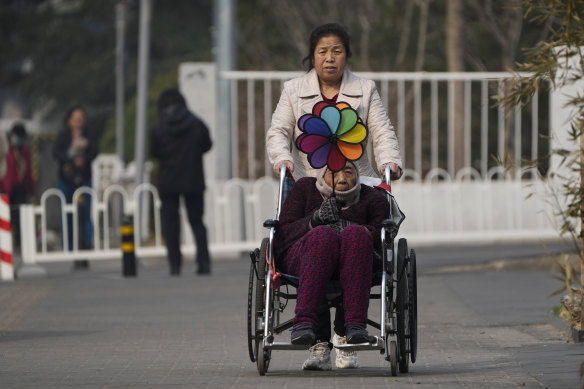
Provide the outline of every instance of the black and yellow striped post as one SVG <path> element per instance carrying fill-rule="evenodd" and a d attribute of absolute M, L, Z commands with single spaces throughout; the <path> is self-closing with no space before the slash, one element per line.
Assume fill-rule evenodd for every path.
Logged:
<path fill-rule="evenodd" d="M 122 252 L 123 256 L 123 276 L 128 277 L 137 275 L 136 268 L 136 261 L 134 239 L 133 215 L 125 215 L 122 220 L 121 233 L 122 238 L 121 245 Z"/>

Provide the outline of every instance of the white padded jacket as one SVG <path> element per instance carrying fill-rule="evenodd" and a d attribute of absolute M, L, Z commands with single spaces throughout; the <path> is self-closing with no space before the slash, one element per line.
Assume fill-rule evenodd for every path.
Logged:
<path fill-rule="evenodd" d="M 294 171 L 293 175 L 295 179 L 307 176 L 315 176 L 317 171 L 309 165 L 306 154 L 299 151 L 294 142 L 301 132 L 297 125 L 298 118 L 307 113 L 311 113 L 314 105 L 322 99 L 316 70 L 312 69 L 306 75 L 285 82 L 282 94 L 272 117 L 271 124 L 266 136 L 266 144 L 269 161 L 273 166 L 279 162 L 287 160 L 294 162 Z M 364 144 L 365 152 L 359 160 L 355 161 L 361 176 L 373 177 L 377 176 L 371 165 L 367 152 L 367 145 L 371 140 L 376 167 L 380 170 L 381 166 L 391 162 L 395 163 L 403 170 L 399 146 L 394 128 L 390 121 L 373 81 L 360 78 L 346 68 L 343 77 L 337 102 L 345 101 L 357 111 L 359 116 L 369 129 L 369 134 Z"/>

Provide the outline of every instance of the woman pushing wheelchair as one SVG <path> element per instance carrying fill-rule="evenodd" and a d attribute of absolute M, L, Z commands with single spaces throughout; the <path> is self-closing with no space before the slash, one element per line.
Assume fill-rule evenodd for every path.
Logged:
<path fill-rule="evenodd" d="M 357 223 L 378 228 L 370 219 L 351 220 L 348 215 L 353 215 L 348 210 L 352 207 L 362 208 L 359 202 L 361 191 L 358 176 L 376 176 L 375 172 L 370 163 L 366 146 L 370 138 L 377 169 L 382 172 L 386 166 L 390 166 L 392 179 L 399 179 L 402 173 L 400 151 L 396 135 L 373 81 L 359 78 L 347 68 L 347 62 L 351 55 L 350 40 L 347 32 L 342 26 L 333 23 L 319 26 L 312 31 L 309 41 L 309 52 L 304 60 L 309 70 L 304 76 L 286 82 L 267 134 L 266 143 L 269 159 L 277 174 L 284 165 L 295 178 L 314 177 L 320 172 L 322 181 L 326 175 L 317 168 L 327 165 L 330 171 L 344 171 L 344 161 L 350 160 L 355 162 L 349 164 L 356 172 L 355 184 L 349 189 L 338 188 L 339 193 L 350 190 L 360 193 L 352 205 L 342 205 L 338 215 L 341 222 L 326 220 L 329 212 L 335 217 L 334 211 L 320 208 L 310 231 L 317 229 L 312 234 L 333 229 L 346 235 L 354 230 L 361 231 L 362 227 L 356 228 Z M 318 320 L 311 316 L 313 331 L 318 342 L 311 349 L 311 357 L 303 363 L 303 369 L 327 370 L 331 368 L 330 355 L 330 316 L 327 310 L 319 313 Z M 337 350 L 336 367 L 341 368 L 354 368 L 359 366 L 356 351 Z M 335 320 L 335 335 L 332 340 L 335 345 L 347 342 L 344 331 L 347 326 L 344 321 L 347 316 L 342 309 L 337 309 Z M 289 255 L 292 243 L 304 236 L 309 230 L 296 231 L 294 238 L 283 238 L 288 232 L 282 233 L 279 228 L 276 239 L 286 241 L 279 249 Z M 326 122 L 331 132 L 328 143 L 316 140 L 316 136 L 323 135 L 322 128 L 313 124 L 319 122 L 311 116 L 317 116 Z M 339 198 L 317 192 L 329 200 L 325 203 L 338 202 Z M 312 209 L 304 209 L 308 212 L 320 207 L 320 203 Z M 302 315 L 298 324 L 306 324 Z M 385 217 L 384 213 L 378 213 L 379 218 Z M 368 129 L 363 137 L 363 127 Z M 319 305 L 322 301 L 313 303 Z"/>

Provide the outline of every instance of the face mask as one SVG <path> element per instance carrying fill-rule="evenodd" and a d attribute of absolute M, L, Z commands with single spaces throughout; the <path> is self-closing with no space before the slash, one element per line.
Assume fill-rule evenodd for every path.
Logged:
<path fill-rule="evenodd" d="M 22 138 L 16 136 L 12 138 L 12 143 L 13 147 L 18 148 L 22 146 L 23 142 Z"/>

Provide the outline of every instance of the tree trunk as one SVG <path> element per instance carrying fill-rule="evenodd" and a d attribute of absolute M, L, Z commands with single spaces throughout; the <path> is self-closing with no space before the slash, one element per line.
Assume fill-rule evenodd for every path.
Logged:
<path fill-rule="evenodd" d="M 515 64 L 518 44 L 521 36 L 523 21 L 523 11 L 521 7 L 521 0 L 507 0 L 504 5 L 500 2 L 471 0 L 467 0 L 465 3 L 476 12 L 480 19 L 480 23 L 484 25 L 499 44 L 501 48 L 501 63 L 503 70 L 508 71 L 516 68 Z M 515 155 L 514 148 L 515 144 L 513 131 L 521 131 L 517 128 L 512 129 L 512 123 L 513 115 L 509 115 L 505 117 L 504 126 L 504 150 L 503 155 L 499 155 L 500 160 L 507 166 L 514 161 L 521 160 L 521 155 Z M 514 166 L 510 173 L 514 176 L 516 171 L 521 166 Z"/>
<path fill-rule="evenodd" d="M 581 300 L 580 307 L 580 311 L 579 330 L 584 330 L 584 235 L 582 231 L 584 231 L 584 201 L 581 200 L 581 212 L 580 216 L 581 220 L 581 248 L 580 257 L 581 262 L 580 267 L 580 296 Z M 581 115 L 580 126 L 580 176 L 580 186 L 584 185 L 584 127 L 584 115 Z"/>
<path fill-rule="evenodd" d="M 448 68 L 448 72 L 464 72 L 464 64 L 463 57 L 464 53 L 463 44 L 462 4 L 462 0 L 447 0 L 446 44 Z M 452 174 L 457 174 L 455 173 L 464 167 L 464 109 L 464 82 L 454 82 L 454 115 L 453 119 L 454 135 L 454 162 L 453 171 L 448 171 Z"/>
<path fill-rule="evenodd" d="M 360 14 L 358 19 L 362 29 L 361 34 L 360 40 L 361 46 L 360 44 L 361 70 L 364 71 L 370 71 L 371 69 L 370 65 L 369 48 L 369 44 L 371 28 L 371 25 L 367 16 L 363 14 Z"/>
<path fill-rule="evenodd" d="M 395 57 L 394 69 L 401 71 L 403 70 L 406 56 L 409 39 L 411 32 L 412 20 L 413 2 L 409 1 L 405 3 L 405 11 L 399 34 L 400 39 L 398 48 L 397 53 Z"/>
<path fill-rule="evenodd" d="M 418 30 L 418 39 L 415 66 L 415 71 L 422 71 L 424 66 L 425 58 L 425 53 L 427 37 L 428 18 L 429 10 L 429 4 L 431 0 L 418 0 L 418 5 L 420 9 L 420 18 Z"/>

